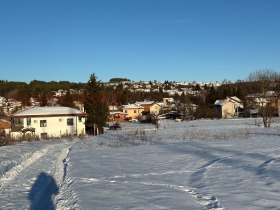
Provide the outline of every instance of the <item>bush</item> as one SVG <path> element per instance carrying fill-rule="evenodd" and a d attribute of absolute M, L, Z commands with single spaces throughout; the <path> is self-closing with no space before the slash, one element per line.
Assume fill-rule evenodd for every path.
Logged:
<path fill-rule="evenodd" d="M 218 113 L 216 108 L 215 106 L 205 105 L 200 105 L 197 109 L 195 113 L 194 114 L 195 119 L 200 119 L 204 118 L 209 119 L 213 119 L 218 117 Z"/>

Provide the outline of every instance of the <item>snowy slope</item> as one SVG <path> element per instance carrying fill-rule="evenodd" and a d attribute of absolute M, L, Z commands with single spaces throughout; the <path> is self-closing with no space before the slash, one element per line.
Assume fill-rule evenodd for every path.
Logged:
<path fill-rule="evenodd" d="M 262 127 L 260 119 L 243 119 L 239 120 L 227 120 L 180 122 L 163 121 L 157 131 L 152 125 L 132 123 L 122 124 L 122 131 L 111 131 L 101 136 L 74 140 L 70 141 L 62 140 L 52 141 L 28 142 L 6 147 L 0 147 L 0 209 L 126 209 L 280 209 L 280 149 L 279 144 L 280 126 L 279 122 L 274 122 L 273 127 L 268 129 Z"/>

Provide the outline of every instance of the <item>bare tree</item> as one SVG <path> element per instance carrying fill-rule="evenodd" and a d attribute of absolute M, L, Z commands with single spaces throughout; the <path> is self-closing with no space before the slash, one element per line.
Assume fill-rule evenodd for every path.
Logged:
<path fill-rule="evenodd" d="M 279 84 L 280 78 L 280 74 L 273 70 L 266 69 L 264 70 L 260 70 L 250 73 L 247 79 L 249 89 L 250 93 L 247 97 L 251 109 L 258 109 L 259 113 L 263 119 L 264 127 L 270 127 L 272 117 L 276 112 L 278 108 L 278 103 L 280 87 Z"/>

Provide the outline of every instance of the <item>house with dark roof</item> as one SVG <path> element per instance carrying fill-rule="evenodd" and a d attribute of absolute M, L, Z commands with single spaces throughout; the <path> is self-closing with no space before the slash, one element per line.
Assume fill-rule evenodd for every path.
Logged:
<path fill-rule="evenodd" d="M 87 116 L 87 114 L 76 109 L 68 107 L 34 107 L 24 111 L 20 111 L 10 116 L 12 124 L 11 127 L 11 136 L 15 138 L 29 133 L 38 136 L 39 138 L 56 137 L 60 137 L 66 135 L 85 135 L 85 119 Z"/>

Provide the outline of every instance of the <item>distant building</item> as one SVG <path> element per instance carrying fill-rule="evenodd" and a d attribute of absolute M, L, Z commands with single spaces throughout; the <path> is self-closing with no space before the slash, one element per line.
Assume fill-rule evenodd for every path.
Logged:
<path fill-rule="evenodd" d="M 231 118 L 244 116 L 244 112 L 243 103 L 240 99 L 235 96 L 231 97 L 227 97 L 226 99 L 220 100 L 216 100 L 214 104 L 217 108 L 218 116 L 216 117 L 221 118 Z"/>
<path fill-rule="evenodd" d="M 154 101 L 142 101 L 140 102 L 136 102 L 135 104 L 139 105 L 143 107 L 144 107 L 144 112 L 151 114 L 158 115 L 160 113 L 161 107 L 159 104 Z"/>
<path fill-rule="evenodd" d="M 123 112 L 115 111 L 117 112 L 110 112 L 109 117 L 109 121 L 122 122 L 126 120 L 128 114 Z"/>
<path fill-rule="evenodd" d="M 270 107 L 270 111 L 272 112 L 272 116 L 279 116 L 280 114 L 280 99 L 278 94 L 273 91 L 268 91 L 264 93 L 257 93 L 246 95 L 245 99 L 246 101 L 246 108 L 251 116 L 253 117 L 260 116 L 261 114 L 261 109 L 267 106 Z"/>
<path fill-rule="evenodd" d="M 9 133 L 11 130 L 11 122 L 7 120 L 4 119 L 0 119 L 0 130 L 1 134 L 3 131 L 4 133 L 9 134 Z"/>
<path fill-rule="evenodd" d="M 130 104 L 128 105 L 124 105 L 122 106 L 123 110 L 123 112 L 127 114 L 127 118 L 130 119 L 130 120 L 139 118 L 142 114 L 143 110 L 144 112 L 144 107 L 136 104 Z"/>

